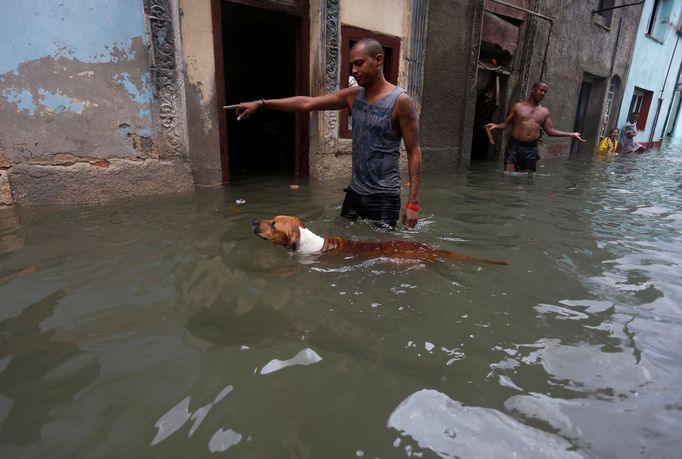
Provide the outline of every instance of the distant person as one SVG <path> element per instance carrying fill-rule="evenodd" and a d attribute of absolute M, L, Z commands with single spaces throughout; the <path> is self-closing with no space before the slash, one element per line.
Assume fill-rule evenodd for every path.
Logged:
<path fill-rule="evenodd" d="M 618 150 L 619 144 L 618 138 L 619 134 L 619 128 L 613 128 L 609 133 L 609 135 L 601 140 L 598 147 L 598 153 L 601 155 L 609 155 L 616 154 Z"/>
<path fill-rule="evenodd" d="M 646 148 L 634 140 L 637 134 L 637 122 L 639 115 L 638 113 L 631 113 L 625 125 L 623 126 L 621 138 L 621 153 L 641 153 L 647 150 Z"/>
<path fill-rule="evenodd" d="M 526 101 L 514 104 L 504 122 L 496 124 L 491 122 L 485 126 L 487 130 L 500 129 L 505 129 L 511 124 L 512 128 L 511 137 L 504 158 L 505 171 L 512 172 L 536 172 L 536 163 L 540 158 L 538 151 L 538 141 L 541 135 L 541 127 L 549 136 L 558 137 L 572 137 L 584 143 L 584 140 L 579 132 L 567 132 L 554 129 L 549 110 L 540 104 L 549 90 L 548 84 L 542 80 L 533 84 L 531 94 Z"/>
<path fill-rule="evenodd" d="M 421 173 L 421 151 L 419 143 L 419 126 L 417 114 L 412 100 L 405 90 L 386 81 L 383 72 L 384 58 L 382 45 L 376 39 L 364 38 L 354 44 L 350 51 L 350 61 L 352 68 L 352 76 L 357 85 L 339 90 L 333 93 L 315 97 L 299 96 L 286 98 L 252 101 L 224 107 L 236 112 L 238 121 L 244 119 L 263 109 L 269 109 L 288 112 L 306 112 L 318 110 L 336 110 L 347 108 L 351 111 L 352 123 L 352 171 L 351 178 L 341 210 L 341 215 L 348 218 L 366 218 L 394 227 L 399 219 L 401 206 L 400 145 L 402 141 L 406 147 L 410 189 L 402 220 L 403 225 L 409 228 L 414 227 L 417 222 L 419 209 L 419 189 Z"/>

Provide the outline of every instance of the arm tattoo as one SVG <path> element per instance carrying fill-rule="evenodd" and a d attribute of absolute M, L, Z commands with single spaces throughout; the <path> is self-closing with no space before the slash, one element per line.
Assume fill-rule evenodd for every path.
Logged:
<path fill-rule="evenodd" d="M 400 122 L 403 138 L 416 136 L 418 140 L 419 131 L 418 118 L 414 105 L 409 97 L 402 97 L 398 99 L 398 106 Z"/>

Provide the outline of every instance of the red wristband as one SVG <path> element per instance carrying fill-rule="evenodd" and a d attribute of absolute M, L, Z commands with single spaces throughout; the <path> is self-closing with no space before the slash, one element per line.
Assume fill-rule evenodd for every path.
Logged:
<path fill-rule="evenodd" d="M 406 208 L 414 211 L 419 212 L 419 206 L 416 205 L 408 202 L 405 206 Z"/>

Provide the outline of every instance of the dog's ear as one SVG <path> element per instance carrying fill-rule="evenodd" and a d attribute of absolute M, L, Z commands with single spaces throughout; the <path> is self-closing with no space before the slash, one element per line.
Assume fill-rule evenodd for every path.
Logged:
<path fill-rule="evenodd" d="M 273 235 L 273 237 L 269 239 L 276 245 L 287 247 L 291 246 L 289 237 L 286 233 L 279 231 Z"/>
<path fill-rule="evenodd" d="M 300 231 L 299 227 L 296 227 L 292 232 L 292 234 L 290 234 L 289 241 L 289 248 L 294 252 L 298 250 L 300 239 Z"/>

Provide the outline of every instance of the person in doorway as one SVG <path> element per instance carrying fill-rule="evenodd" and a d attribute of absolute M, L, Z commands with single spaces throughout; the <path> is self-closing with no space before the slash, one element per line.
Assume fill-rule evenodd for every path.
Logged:
<path fill-rule="evenodd" d="M 488 130 L 499 129 L 506 129 L 510 124 L 512 127 L 511 138 L 507 147 L 504 158 L 505 172 L 535 172 L 537 162 L 540 158 L 538 151 L 538 144 L 541 134 L 541 127 L 549 136 L 562 137 L 572 137 L 584 143 L 584 140 L 579 132 L 567 132 L 554 129 L 549 110 L 540 104 L 549 90 L 549 85 L 543 81 L 539 81 L 533 84 L 531 94 L 527 100 L 513 105 L 506 119 L 501 123 L 490 123 L 485 126 Z"/>
<path fill-rule="evenodd" d="M 618 138 L 619 134 L 619 128 L 613 128 L 609 133 L 609 135 L 601 140 L 598 147 L 598 153 L 601 155 L 612 155 L 617 153 L 619 146 Z"/>
<path fill-rule="evenodd" d="M 411 228 L 417 223 L 419 208 L 419 190 L 421 174 L 421 155 L 418 118 L 413 102 L 405 90 L 386 81 L 383 72 L 384 57 L 382 45 L 375 39 L 365 38 L 358 41 L 350 50 L 350 59 L 352 74 L 358 85 L 340 90 L 330 94 L 314 97 L 302 96 L 246 102 L 223 107 L 235 111 L 238 120 L 243 120 L 263 109 L 270 109 L 291 112 L 350 109 L 352 117 L 352 167 L 350 185 L 345 189 L 346 195 L 342 206 L 341 215 L 351 219 L 364 218 L 395 227 L 400 215 L 400 192 L 401 186 L 399 162 L 401 140 L 406 146 L 410 189 L 402 220 L 404 226 Z"/>
<path fill-rule="evenodd" d="M 634 140 L 637 134 L 637 121 L 640 114 L 632 112 L 628 118 L 628 120 L 622 129 L 621 142 L 621 153 L 627 154 L 628 153 L 641 153 L 647 150 L 646 148 Z"/>

